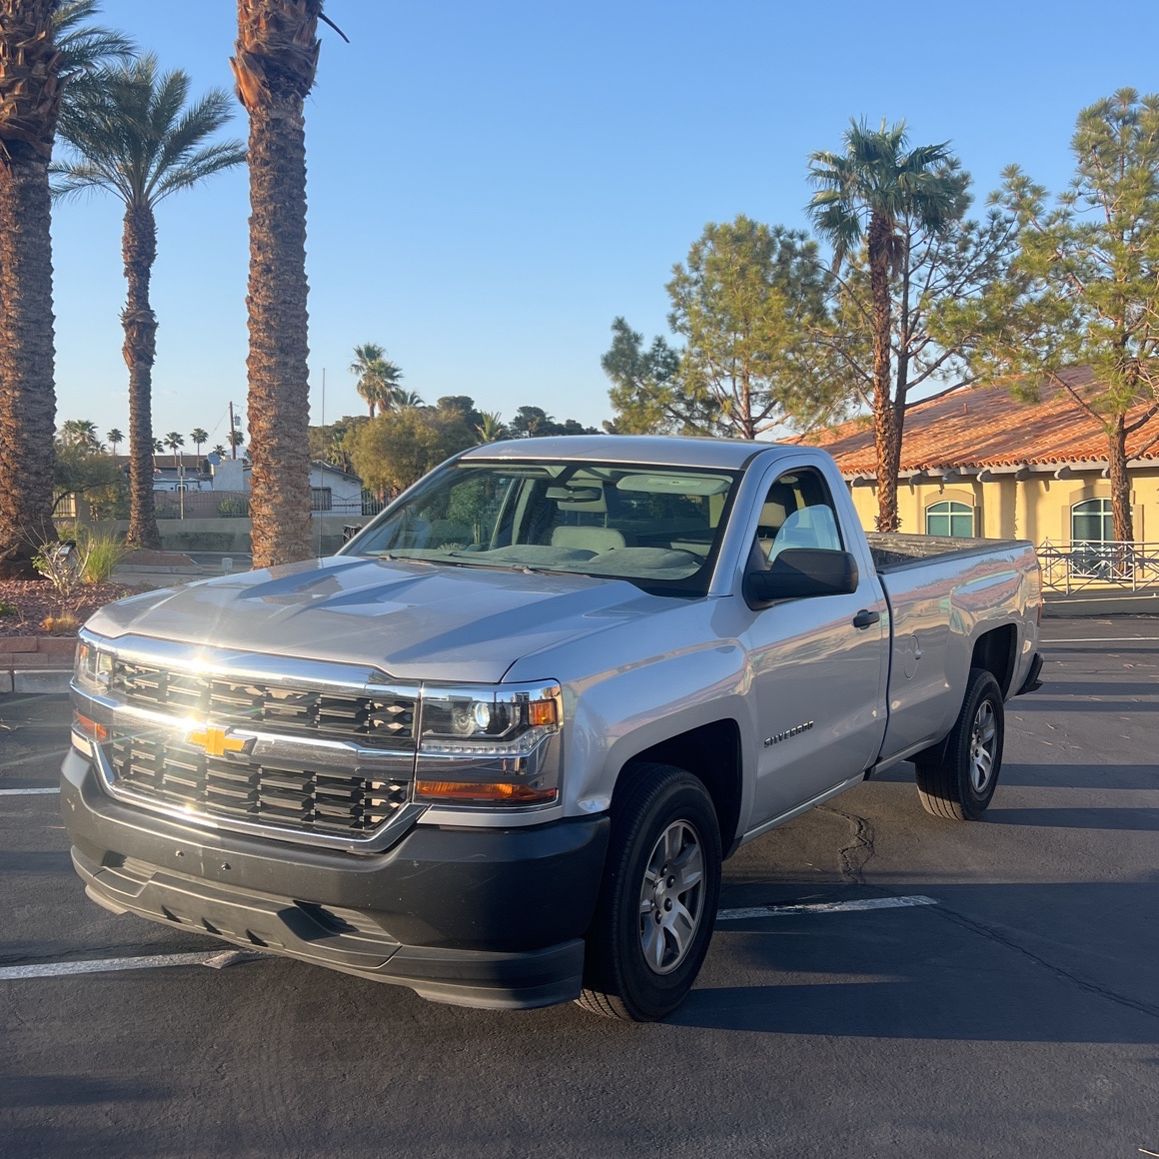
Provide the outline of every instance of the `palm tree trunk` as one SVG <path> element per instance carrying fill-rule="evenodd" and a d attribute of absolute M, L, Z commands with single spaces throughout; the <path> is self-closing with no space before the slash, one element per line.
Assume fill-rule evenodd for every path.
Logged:
<path fill-rule="evenodd" d="M 1120 414 L 1107 432 L 1108 440 L 1108 457 L 1112 507 L 1113 533 L 1115 540 L 1122 542 L 1130 542 L 1134 540 L 1133 515 L 1130 498 L 1130 481 L 1127 468 L 1125 418 Z"/>
<path fill-rule="evenodd" d="M 318 56 L 317 23 L 322 10 L 322 0 L 238 0 L 238 42 L 233 67 L 240 98 L 249 115 L 250 229 L 250 268 L 247 299 L 250 344 L 248 360 L 253 562 L 257 568 L 305 559 L 312 554 L 309 480 L 308 323 L 305 260 L 306 222 L 306 179 L 303 104 L 313 84 Z"/>
<path fill-rule="evenodd" d="M 873 331 L 873 403 L 878 501 L 877 531 L 892 531 L 897 529 L 897 478 L 900 459 L 900 428 L 891 399 L 891 309 L 888 261 L 888 223 L 876 214 L 871 219 L 867 241 L 872 303 Z"/>
<path fill-rule="evenodd" d="M 51 154 L 59 96 L 56 77 L 59 58 L 53 45 L 50 0 L 4 0 L 0 5 L 0 577 L 35 576 L 30 561 L 43 544 L 56 538 L 52 520 L 53 440 L 55 421 L 54 340 L 48 163 Z"/>
<path fill-rule="evenodd" d="M 308 321 L 305 264 L 306 219 L 304 126 L 301 101 L 290 98 L 271 108 L 264 104 L 250 111 L 249 162 L 251 181 L 251 257 L 247 304 L 249 310 L 248 409 L 251 455 L 251 511 L 254 567 L 262 567 L 301 560 L 311 555 L 308 448 Z"/>
<path fill-rule="evenodd" d="M 149 290 L 151 271 L 156 255 L 156 232 L 153 210 L 146 205 L 128 206 L 124 215 L 122 252 L 127 289 L 126 304 L 122 314 L 124 336 L 123 355 L 129 371 L 130 520 L 126 540 L 139 547 L 153 548 L 161 546 L 156 520 L 153 487 L 155 462 L 151 410 L 152 369 L 155 358 L 156 319 L 150 304 Z"/>
<path fill-rule="evenodd" d="M 0 474 L 0 576 L 35 576 L 30 561 L 42 545 L 56 539 L 52 518 L 53 438 L 55 421 L 54 352 L 49 188 L 47 166 L 42 159 L 9 157 L 0 163 Z"/>

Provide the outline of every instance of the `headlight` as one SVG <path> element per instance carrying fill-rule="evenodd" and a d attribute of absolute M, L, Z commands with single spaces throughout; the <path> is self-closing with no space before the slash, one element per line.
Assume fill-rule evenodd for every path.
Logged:
<path fill-rule="evenodd" d="M 76 683 L 87 692 L 100 693 L 107 690 L 113 669 L 113 657 L 111 653 L 100 650 L 92 641 L 82 640 L 77 649 L 74 672 Z"/>
<path fill-rule="evenodd" d="M 453 688 L 425 687 L 422 692 L 418 761 L 415 788 L 415 800 L 482 806 L 539 806 L 554 803 L 559 797 L 559 763 L 558 740 L 562 719 L 560 687 L 553 684 Z"/>

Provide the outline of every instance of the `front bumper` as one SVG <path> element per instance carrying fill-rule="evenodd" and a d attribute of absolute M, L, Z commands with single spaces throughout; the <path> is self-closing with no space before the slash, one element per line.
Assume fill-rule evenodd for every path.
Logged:
<path fill-rule="evenodd" d="M 104 791 L 90 760 L 71 749 L 62 768 L 61 805 L 72 843 L 73 863 L 91 899 L 116 913 L 127 912 L 253 948 L 289 956 L 375 980 L 410 986 L 424 997 L 457 1004 L 501 1008 L 533 1007 L 569 1000 L 580 993 L 585 936 L 592 919 L 603 871 L 609 828 L 607 816 L 510 829 L 449 829 L 418 825 L 385 853 L 355 854 L 277 843 L 224 830 L 197 828 L 117 802 Z"/>

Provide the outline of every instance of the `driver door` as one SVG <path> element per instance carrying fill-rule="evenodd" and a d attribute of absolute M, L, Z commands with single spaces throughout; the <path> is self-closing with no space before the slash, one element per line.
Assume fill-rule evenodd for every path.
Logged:
<path fill-rule="evenodd" d="M 753 826 L 758 827 L 803 805 L 866 769 L 879 753 L 886 721 L 884 698 L 888 658 L 887 607 L 875 574 L 860 576 L 855 593 L 788 599 L 752 611 L 746 638 L 759 717 L 760 744 Z M 842 539 L 838 514 L 822 474 L 814 468 L 804 466 L 779 473 L 771 484 L 753 532 L 753 564 L 768 561 L 787 548 L 848 549 Z"/>

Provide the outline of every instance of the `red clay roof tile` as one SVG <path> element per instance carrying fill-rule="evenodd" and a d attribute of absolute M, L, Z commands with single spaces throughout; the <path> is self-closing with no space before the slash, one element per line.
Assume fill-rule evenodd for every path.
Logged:
<path fill-rule="evenodd" d="M 1012 395 L 1006 385 L 959 386 L 910 405 L 906 412 L 900 468 L 903 472 L 956 467 L 995 467 L 1082 462 L 1106 462 L 1106 437 L 1099 423 L 1080 407 L 1062 385 L 1043 383 L 1037 402 L 1023 402 Z M 844 475 L 874 475 L 876 462 L 872 421 L 863 417 L 800 439 L 804 443 L 820 446 L 833 455 Z M 1128 456 L 1136 455 L 1159 434 L 1159 419 L 1128 438 Z M 1090 367 L 1077 367 L 1062 372 L 1067 382 L 1080 393 L 1091 388 L 1092 375 Z"/>

